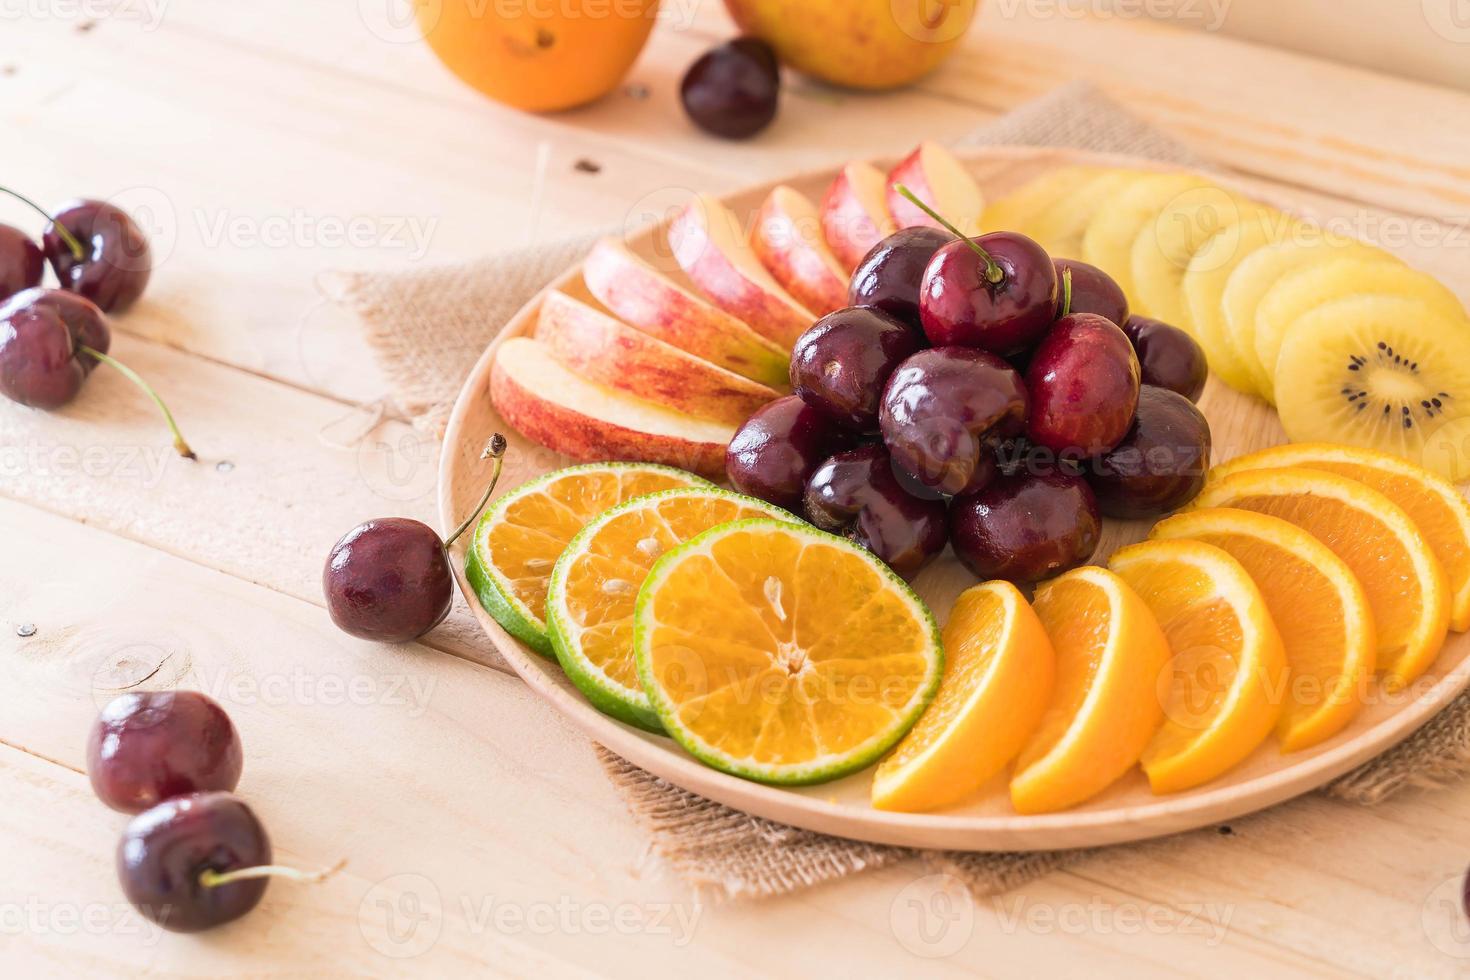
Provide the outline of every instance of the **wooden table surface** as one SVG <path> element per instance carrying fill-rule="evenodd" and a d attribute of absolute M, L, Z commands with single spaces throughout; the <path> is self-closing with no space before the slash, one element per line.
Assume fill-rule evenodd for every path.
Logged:
<path fill-rule="evenodd" d="M 432 521 L 436 446 L 376 410 L 386 387 L 347 316 L 321 302 L 313 278 L 326 269 L 439 264 L 626 221 L 682 188 L 720 191 L 807 167 L 902 151 L 924 137 L 952 142 L 999 113 L 1074 78 L 1086 78 L 1238 172 L 1302 188 L 1360 235 L 1461 270 L 1455 289 L 1470 287 L 1470 95 L 1125 17 L 1077 17 L 1078 5 L 991 3 L 960 54 L 918 87 L 879 98 L 791 83 L 777 125 L 750 144 L 717 143 L 692 131 L 677 108 L 677 80 L 691 59 L 731 29 L 712 0 L 675 2 L 629 79 L 643 90 L 549 119 L 520 115 L 483 100 L 451 79 L 401 25 L 403 6 L 383 0 L 301 3 L 296 0 L 98 0 L 10 5 L 0 35 L 3 182 L 48 203 L 76 194 L 115 198 L 139 215 L 154 240 L 158 268 L 145 301 L 117 322 L 115 352 L 163 389 L 201 461 L 173 458 L 152 407 L 115 373 L 100 369 L 71 407 L 49 415 L 0 404 L 0 955 L 9 975 L 400 973 L 540 975 L 1046 975 L 1081 969 L 1130 976 L 1276 974 L 1451 975 L 1470 967 L 1470 931 L 1456 907 L 1469 852 L 1470 782 L 1364 809 L 1313 796 L 1228 827 L 1097 855 L 1002 898 L 969 901 L 911 862 L 762 904 L 709 904 L 659 869 L 582 737 L 502 670 L 463 608 L 421 644 L 386 648 L 337 633 L 321 608 L 319 569 L 332 541 L 362 518 L 402 514 Z M 276 884 L 249 918 L 203 937 L 158 934 L 123 905 L 111 859 L 123 818 L 95 801 L 83 771 L 85 730 L 100 705 L 128 686 L 178 684 L 213 693 L 241 727 L 248 760 L 240 791 L 263 816 L 283 862 L 313 867 L 348 858 L 348 869 L 320 887 Z M 0 202 L 0 218 L 37 232 L 34 216 Z"/>

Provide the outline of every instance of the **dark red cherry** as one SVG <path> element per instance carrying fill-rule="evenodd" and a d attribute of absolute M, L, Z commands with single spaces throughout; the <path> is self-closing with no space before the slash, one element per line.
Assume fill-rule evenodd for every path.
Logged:
<path fill-rule="evenodd" d="M 813 472 L 831 455 L 852 447 L 857 441 L 856 436 L 794 394 L 775 400 L 756 411 L 737 431 L 727 449 L 727 476 L 736 490 L 800 514 L 806 485 Z"/>
<path fill-rule="evenodd" d="M 1205 353 L 1197 341 L 1183 330 L 1155 319 L 1134 315 L 1121 326 L 1133 345 L 1140 364 L 1142 383 L 1171 390 L 1194 402 L 1198 401 L 1208 377 L 1208 365 Z"/>
<path fill-rule="evenodd" d="M 682 104 L 690 119 L 707 133 L 730 139 L 749 138 L 762 130 L 776 117 L 781 81 L 775 52 L 767 42 L 753 37 L 742 37 L 714 47 L 695 61 L 683 78 L 680 91 Z"/>
<path fill-rule="evenodd" d="M 924 499 L 907 492 L 895 473 L 892 460 L 881 444 L 872 443 L 831 457 L 814 472 L 805 492 L 805 509 L 808 519 L 821 529 L 850 538 L 879 557 L 904 579 L 911 579 L 944 548 L 946 504 L 940 499 Z"/>
<path fill-rule="evenodd" d="M 1121 441 L 1132 423 L 1140 386 L 1138 361 L 1127 337 L 1117 325 L 1097 314 L 1076 313 L 1057 321 L 1033 355 L 1027 369 L 1026 384 L 1031 399 L 1027 435 L 1032 442 L 1059 454 L 1086 457 L 1106 452 Z"/>
<path fill-rule="evenodd" d="M 1064 273 L 1071 273 L 1070 305 L 1068 313 L 1093 313 L 1104 317 L 1121 327 L 1128 318 L 1128 302 L 1123 290 L 1114 279 L 1098 267 L 1078 260 L 1058 258 L 1054 260 L 1059 284 L 1058 318 L 1062 315 L 1062 309 Z"/>
<path fill-rule="evenodd" d="M 873 306 L 919 330 L 922 328 L 919 309 L 919 296 L 925 270 L 939 248 L 956 239 L 954 235 L 942 229 L 926 226 L 904 228 L 878 242 L 859 263 L 850 280 L 848 298 L 852 306 Z"/>
<path fill-rule="evenodd" d="M 1056 471 L 1036 474 L 1021 472 L 998 476 L 990 485 L 975 493 L 953 499 L 948 520 L 951 540 L 956 556 L 980 579 L 1006 579 L 1021 585 L 1050 577 L 1085 562 L 1097 547 L 1102 525 L 1094 495 L 1083 478 Z"/>
<path fill-rule="evenodd" d="M 142 295 L 151 275 L 152 259 L 149 243 L 142 230 L 125 211 L 106 201 L 84 199 L 69 202 L 56 211 L 43 236 L 44 251 L 62 287 L 89 299 L 105 312 L 115 313 L 124 311 Z M 63 225 L 81 247 L 81 256 L 77 255 L 57 227 Z"/>
<path fill-rule="evenodd" d="M 93 727 L 88 740 L 87 771 L 95 793 L 110 808 L 136 814 L 172 797 L 203 791 L 232 791 L 238 783 L 244 762 L 241 741 L 229 717 L 218 703 L 200 692 L 184 691 L 139 691 L 122 695 L 106 705 Z"/>
<path fill-rule="evenodd" d="M 921 325 L 934 347 L 955 345 L 979 348 L 1003 356 L 1014 355 L 1034 345 L 1056 319 L 1058 296 L 1056 271 L 1049 256 L 1034 240 L 1015 232 L 993 232 L 971 240 L 957 240 L 939 248 L 925 271 L 920 294 Z M 988 257 L 988 261 L 973 249 L 977 244 Z"/>
<path fill-rule="evenodd" d="M 884 439 L 897 464 L 922 483 L 948 495 L 979 490 L 995 473 L 995 445 L 1021 431 L 1027 414 L 1027 393 L 1018 372 L 997 356 L 971 348 L 945 347 L 919 351 L 899 365 L 890 379 L 883 398 L 880 423 Z"/>
<path fill-rule="evenodd" d="M 885 386 L 897 365 L 923 346 L 922 334 L 878 308 L 852 307 L 825 315 L 798 338 L 791 354 L 790 377 L 793 389 L 804 401 L 844 427 L 859 433 L 877 432 L 879 405 Z"/>
<path fill-rule="evenodd" d="M 117 872 L 126 898 L 144 917 L 173 932 L 197 932 L 240 918 L 256 906 L 268 887 L 264 877 L 214 883 L 216 876 L 272 864 L 272 847 L 263 826 L 245 803 L 229 793 L 211 792 L 173 797 L 137 815 L 128 824 L 117 849 Z"/>
<path fill-rule="evenodd" d="M 1146 385 L 1141 388 L 1135 421 L 1121 444 L 1088 466 L 1089 479 L 1103 515 L 1121 518 L 1153 517 L 1177 509 L 1194 498 L 1203 487 L 1210 462 L 1211 434 L 1207 419 L 1187 397 L 1168 389 Z"/>
<path fill-rule="evenodd" d="M 72 400 L 98 362 L 96 358 L 83 352 L 84 346 L 104 354 L 109 350 L 111 333 L 107 318 L 93 303 L 77 295 L 59 290 L 35 288 L 16 294 L 0 306 L 0 393 L 22 404 L 46 410 L 58 409 Z"/>
<path fill-rule="evenodd" d="M 0 224 L 0 302 L 24 290 L 38 286 L 42 280 L 44 269 L 44 258 L 41 248 L 26 234 L 10 225 Z"/>
<path fill-rule="evenodd" d="M 488 443 L 480 459 L 494 459 L 493 471 L 484 494 L 468 518 L 444 542 L 432 528 L 419 521 L 402 517 L 368 520 L 349 531 L 333 546 L 323 570 L 323 590 L 329 615 L 341 630 L 359 638 L 390 643 L 411 642 L 434 628 L 447 617 L 453 602 L 453 577 L 446 548 L 468 529 L 488 501 L 499 479 L 507 442 L 498 432 Z"/>

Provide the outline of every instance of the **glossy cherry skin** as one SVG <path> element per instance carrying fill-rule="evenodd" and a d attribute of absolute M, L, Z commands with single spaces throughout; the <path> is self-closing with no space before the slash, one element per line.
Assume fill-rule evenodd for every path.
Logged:
<path fill-rule="evenodd" d="M 95 200 L 76 200 L 65 205 L 53 215 L 53 223 L 47 226 L 43 236 L 44 252 L 63 288 L 89 299 L 105 312 L 114 313 L 127 309 L 141 296 L 150 278 L 152 266 L 151 250 L 146 235 L 125 211 L 107 202 Z M 83 256 L 78 260 L 54 226 L 58 223 L 65 227 L 83 246 Z"/>
<path fill-rule="evenodd" d="M 1085 562 L 1097 547 L 1102 526 L 1094 495 L 1083 478 L 1061 472 L 1033 474 L 1018 472 L 997 477 L 991 484 L 976 493 L 958 497 L 951 502 L 949 521 L 951 542 L 958 558 L 980 579 L 1004 579 L 1020 584 L 1040 581 Z"/>
<path fill-rule="evenodd" d="M 23 405 L 48 410 L 59 408 L 74 398 L 98 361 L 80 351 L 82 345 L 106 354 L 110 346 L 111 329 L 106 317 L 98 307 L 80 296 L 60 290 L 35 288 L 18 293 L 0 305 L 0 394 Z"/>
<path fill-rule="evenodd" d="M 921 483 L 946 494 L 968 493 L 980 488 L 995 475 L 994 448 L 1001 440 L 1021 432 L 1028 410 L 1028 396 L 1019 373 L 996 355 L 964 347 L 944 347 L 920 351 L 903 362 L 893 374 L 884 393 L 879 419 L 884 440 L 897 463 Z"/>
<path fill-rule="evenodd" d="M 1007 357 L 1033 346 L 1056 319 L 1058 287 L 1055 267 L 1046 252 L 1034 240 L 1015 232 L 992 232 L 975 239 L 1001 269 L 1000 282 L 989 281 L 986 264 L 965 241 L 957 240 L 939 248 L 926 268 L 920 290 L 920 314 L 922 326 L 931 343 L 936 347 L 957 345 L 978 348 Z"/>
<path fill-rule="evenodd" d="M 0 224 L 0 300 L 40 284 L 44 271 L 44 257 L 40 246 L 20 230 L 8 225 Z"/>
<path fill-rule="evenodd" d="M 404 518 L 389 518 L 366 521 L 349 531 L 334 545 L 323 571 L 323 588 L 331 620 L 344 631 L 359 638 L 391 643 L 409 642 L 433 629 L 449 614 L 453 597 L 452 574 L 444 545 L 436 531 L 419 521 Z"/>
<path fill-rule="evenodd" d="M 87 769 L 95 793 L 109 808 L 136 814 L 172 797 L 203 791 L 232 791 L 239 782 L 243 766 L 243 752 L 239 735 L 225 711 L 217 702 L 200 692 L 182 691 L 136 691 L 116 698 L 105 707 L 89 733 Z"/>
<path fill-rule="evenodd" d="M 790 379 L 794 392 L 810 405 L 844 427 L 858 433 L 876 432 L 879 425 L 878 414 L 884 388 L 897 365 L 924 346 L 921 333 L 883 311 L 862 306 L 838 310 L 821 318 L 797 340 L 791 355 Z"/>
<path fill-rule="evenodd" d="M 776 117 L 780 87 L 779 65 L 773 49 L 765 41 L 751 37 L 741 37 L 711 49 L 694 62 L 683 78 L 680 91 L 682 104 L 690 119 L 706 133 L 730 139 L 746 139 L 762 130 Z"/>
<path fill-rule="evenodd" d="M 1122 443 L 1089 465 L 1088 474 L 1102 514 L 1119 518 L 1155 517 L 1179 508 L 1194 498 L 1204 486 L 1211 456 L 1211 432 L 1206 418 L 1188 398 L 1168 389 L 1146 385 L 1141 389 L 1136 419 Z"/>
<path fill-rule="evenodd" d="M 1140 366 L 1127 337 L 1117 325 L 1096 314 L 1080 313 L 1059 319 L 1030 359 L 1025 381 L 1032 401 L 1026 436 L 1034 443 L 1059 454 L 1086 457 L 1105 452 L 1120 442 L 1131 426 L 1140 386 Z"/>
<path fill-rule="evenodd" d="M 255 907 L 265 892 L 269 880 L 262 878 L 247 879 L 210 887 L 203 884 L 200 876 L 209 869 L 219 873 L 271 864 L 272 844 L 259 820 L 245 803 L 229 793 L 212 792 L 174 797 L 134 817 L 127 826 L 117 848 L 117 871 L 125 896 L 142 915 L 166 929 L 177 932 L 198 932 L 239 918 Z"/>
<path fill-rule="evenodd" d="M 924 499 L 907 492 L 895 474 L 892 459 L 882 445 L 875 443 L 837 454 L 819 466 L 806 488 L 805 509 L 808 519 L 818 528 L 847 537 L 875 554 L 905 579 L 911 579 L 943 549 L 946 542 L 946 505 L 941 499 Z"/>
<path fill-rule="evenodd" d="M 856 437 L 795 394 L 775 400 L 756 411 L 737 431 L 726 451 L 727 476 L 736 490 L 786 509 L 801 515 L 806 485 L 812 474 L 827 458 L 856 444 Z"/>
<path fill-rule="evenodd" d="M 1192 402 L 1197 402 L 1205 386 L 1208 376 L 1208 363 L 1204 350 L 1197 341 L 1184 330 L 1155 319 L 1134 315 L 1122 325 L 1134 348 L 1140 364 L 1142 383 L 1175 391 Z"/>
<path fill-rule="evenodd" d="M 939 248 L 955 240 L 955 236 L 942 229 L 924 226 L 903 229 L 881 240 L 864 256 L 850 277 L 848 301 L 852 306 L 873 306 L 903 321 L 918 330 L 922 329 L 919 306 L 919 296 L 925 270 Z"/>
<path fill-rule="evenodd" d="M 1071 299 L 1069 313 L 1093 313 L 1104 317 L 1121 327 L 1129 316 L 1127 299 L 1123 290 L 1113 278 L 1096 266 L 1074 259 L 1054 259 L 1058 280 L 1058 317 L 1062 316 L 1062 301 L 1066 291 L 1063 284 L 1063 273 L 1071 271 Z"/>

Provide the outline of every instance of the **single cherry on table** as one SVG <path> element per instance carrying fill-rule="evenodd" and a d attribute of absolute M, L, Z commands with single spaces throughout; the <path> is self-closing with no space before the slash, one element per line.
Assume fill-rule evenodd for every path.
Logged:
<path fill-rule="evenodd" d="M 80 199 L 65 204 L 56 211 L 43 235 L 44 251 L 62 287 L 95 302 L 104 312 L 117 313 L 126 310 L 143 294 L 151 275 L 152 255 L 147 237 L 127 212 L 106 201 Z"/>
<path fill-rule="evenodd" d="M 954 235 L 942 229 L 926 226 L 916 226 L 897 231 L 878 242 L 861 260 L 850 278 L 848 300 L 851 306 L 872 306 L 906 323 L 916 330 L 923 330 L 920 315 L 920 293 L 926 268 L 939 248 L 955 240 Z"/>
<path fill-rule="evenodd" d="M 891 377 L 883 396 L 880 423 L 885 443 L 899 465 L 921 483 L 947 495 L 977 491 L 994 477 L 996 445 L 1022 431 L 1028 411 L 1028 395 L 1020 375 L 1000 357 L 972 348 L 951 346 L 919 351 L 900 364 Z"/>
<path fill-rule="evenodd" d="M 857 436 L 795 394 L 773 401 L 757 410 L 736 432 L 727 449 L 726 462 L 727 476 L 736 490 L 801 515 L 807 482 L 819 466 L 834 454 L 852 448 L 857 442 Z"/>
<path fill-rule="evenodd" d="M 239 782 L 243 766 L 243 750 L 237 730 L 221 706 L 206 695 L 193 691 L 135 691 L 117 697 L 104 708 L 88 736 L 87 772 L 95 793 L 109 808 L 136 814 L 174 796 L 206 791 L 232 791 Z"/>
<path fill-rule="evenodd" d="M 879 409 L 885 386 L 897 365 L 924 346 L 921 334 L 897 318 L 876 308 L 852 307 L 825 315 L 798 338 L 791 355 L 790 380 L 796 395 L 843 427 L 858 433 L 877 432 L 879 425 Z"/>
<path fill-rule="evenodd" d="M 835 455 L 818 467 L 807 486 L 804 509 L 809 520 L 818 528 L 850 538 L 880 558 L 904 579 L 911 579 L 944 548 L 946 541 L 946 505 L 942 499 L 925 499 L 906 491 L 895 472 L 892 458 L 881 444 L 873 443 Z"/>
<path fill-rule="evenodd" d="M 333 547 L 323 570 L 323 590 L 330 618 L 342 631 L 359 638 L 388 643 L 407 643 L 429 632 L 446 618 L 453 603 L 453 577 L 446 549 L 470 527 L 493 493 L 501 472 L 507 441 L 497 432 L 486 446 L 480 458 L 494 460 L 491 478 L 481 499 L 466 520 L 444 541 L 429 525 L 406 517 L 368 520 L 348 531 Z"/>
<path fill-rule="evenodd" d="M 682 104 L 690 119 L 705 132 L 728 139 L 743 139 L 754 135 L 768 126 L 777 113 L 780 88 L 779 64 L 774 51 L 767 42 L 753 37 L 740 37 L 715 47 L 696 60 L 683 77 L 680 90 Z"/>

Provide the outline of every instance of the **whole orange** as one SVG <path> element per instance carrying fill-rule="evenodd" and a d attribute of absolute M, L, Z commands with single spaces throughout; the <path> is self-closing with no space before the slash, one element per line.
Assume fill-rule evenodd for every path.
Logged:
<path fill-rule="evenodd" d="M 660 0 L 414 0 L 416 21 L 434 53 L 462 80 L 498 101 L 529 111 L 553 111 L 577 106 L 599 98 L 616 86 L 636 60 L 655 22 Z"/>

